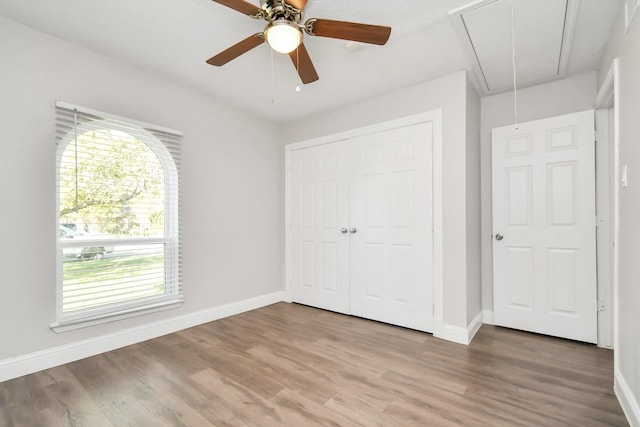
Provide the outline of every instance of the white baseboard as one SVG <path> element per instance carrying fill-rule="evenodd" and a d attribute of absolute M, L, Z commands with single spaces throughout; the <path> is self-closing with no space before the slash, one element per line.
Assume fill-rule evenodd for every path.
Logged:
<path fill-rule="evenodd" d="M 633 393 L 628 384 L 618 369 L 616 367 L 614 375 L 614 391 L 631 427 L 640 427 L 640 404 L 633 394 Z"/>
<path fill-rule="evenodd" d="M 465 345 L 469 345 L 482 324 L 483 316 L 482 312 L 479 312 L 469 324 L 466 328 L 461 327 L 448 324 L 444 324 L 442 330 L 441 334 L 435 335 L 439 338 Z"/>
<path fill-rule="evenodd" d="M 442 339 L 460 344 L 468 345 L 468 333 L 466 329 L 461 327 L 455 326 L 448 324 L 443 324 L 443 326 L 440 334 L 435 334 L 436 337 Z"/>
<path fill-rule="evenodd" d="M 482 325 L 483 323 L 483 312 L 478 312 L 477 314 L 472 320 L 469 324 L 467 328 L 468 330 L 468 343 L 471 343 L 476 334 Z"/>
<path fill-rule="evenodd" d="M 283 301 L 285 296 L 284 291 L 280 291 L 188 314 L 109 334 L 51 348 L 0 361 L 0 382 L 18 377 L 123 347 L 219 319 L 259 308 Z"/>
<path fill-rule="evenodd" d="M 483 310 L 482 315 L 483 319 L 483 323 L 491 325 L 495 324 L 494 318 L 494 314 L 493 310 Z"/>

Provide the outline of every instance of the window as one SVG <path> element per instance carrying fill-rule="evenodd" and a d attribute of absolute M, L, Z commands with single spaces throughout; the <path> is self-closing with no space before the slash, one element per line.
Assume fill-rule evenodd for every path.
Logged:
<path fill-rule="evenodd" d="M 179 224 L 179 132 L 122 118 L 59 102 L 56 105 L 57 145 L 56 179 L 57 183 L 57 322 L 51 326 L 56 332 L 132 315 L 137 312 L 170 307 L 182 302 Z"/>

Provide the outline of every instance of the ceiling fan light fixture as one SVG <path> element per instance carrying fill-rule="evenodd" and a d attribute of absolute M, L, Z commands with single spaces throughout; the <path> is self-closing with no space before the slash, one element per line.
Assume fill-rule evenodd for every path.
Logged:
<path fill-rule="evenodd" d="M 300 44 L 302 40 L 302 33 L 299 27 L 294 23 L 285 19 L 281 19 L 272 22 L 268 25 L 265 31 L 265 38 L 268 44 L 277 52 L 287 54 L 296 49 Z"/>

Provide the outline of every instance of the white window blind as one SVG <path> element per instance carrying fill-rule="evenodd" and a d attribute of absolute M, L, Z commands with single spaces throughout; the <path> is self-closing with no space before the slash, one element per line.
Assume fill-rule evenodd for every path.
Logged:
<path fill-rule="evenodd" d="M 124 118 L 61 102 L 56 102 L 56 130 L 57 154 L 56 167 L 57 302 L 57 318 L 52 327 L 56 332 L 150 311 L 167 308 L 182 303 L 180 225 L 180 142 L 181 132 Z"/>

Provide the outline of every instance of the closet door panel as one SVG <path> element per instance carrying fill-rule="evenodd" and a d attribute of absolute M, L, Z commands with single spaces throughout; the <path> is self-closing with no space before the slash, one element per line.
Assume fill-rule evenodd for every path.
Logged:
<path fill-rule="evenodd" d="M 293 151 L 291 157 L 291 187 L 292 298 L 296 302 L 343 313 L 349 313 L 349 238 L 347 233 L 343 233 L 339 230 L 347 225 L 348 189 L 343 172 L 341 146 L 335 143 Z"/>
<path fill-rule="evenodd" d="M 350 225 L 356 231 L 350 235 L 350 274 L 351 314 L 425 331 L 433 331 L 433 295 L 432 176 L 432 126 L 430 122 L 416 125 L 359 137 L 349 142 L 351 162 Z"/>

